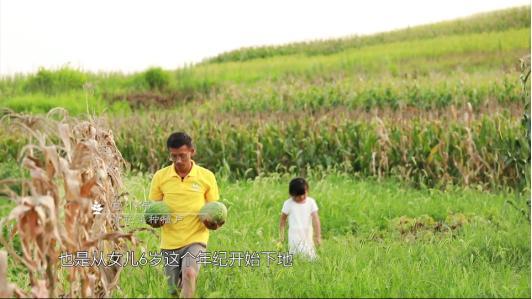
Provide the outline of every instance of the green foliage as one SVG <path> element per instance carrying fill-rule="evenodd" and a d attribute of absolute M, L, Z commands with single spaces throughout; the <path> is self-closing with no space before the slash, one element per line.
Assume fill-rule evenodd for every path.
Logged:
<path fill-rule="evenodd" d="M 60 69 L 55 71 L 48 70 L 41 67 L 37 73 L 28 77 L 24 87 L 24 90 L 28 92 L 40 92 L 49 95 L 53 95 L 62 92 L 66 92 L 72 90 L 77 90 L 82 89 L 84 84 L 87 80 L 86 74 L 80 71 L 71 69 L 66 67 Z"/>
<path fill-rule="evenodd" d="M 156 67 L 153 67 L 144 72 L 143 75 L 145 81 L 149 88 L 149 89 L 154 90 L 161 90 L 166 89 L 168 85 L 170 80 L 169 74 L 160 68 Z"/>
<path fill-rule="evenodd" d="M 74 91 L 51 96 L 41 93 L 35 93 L 16 96 L 0 101 L 0 105 L 4 108 L 8 108 L 16 112 L 23 112 L 37 114 L 44 114 L 56 107 L 60 107 L 64 108 L 72 115 L 84 115 L 88 113 L 98 115 L 106 112 L 117 115 L 130 114 L 131 108 L 127 102 L 121 101 L 110 103 L 106 102 L 100 95 L 92 95 L 83 91 Z"/>
<path fill-rule="evenodd" d="M 389 108 L 396 110 L 407 107 L 429 111 L 446 108 L 452 105 L 459 107 L 469 103 L 475 108 L 480 108 L 490 103 L 504 105 L 517 104 L 522 103 L 521 90 L 516 79 L 518 73 L 492 72 L 484 72 L 472 74 L 461 73 L 445 76 L 437 73 L 414 79 L 408 78 L 408 74 L 404 77 L 396 77 L 384 76 L 378 79 L 370 79 L 347 77 L 328 81 L 324 80 L 316 82 L 303 80 L 263 83 L 248 88 L 239 86 L 222 89 L 216 93 L 215 98 L 228 99 L 224 101 L 214 101 L 203 108 L 210 113 L 229 112 L 237 113 L 288 112 L 295 113 L 300 111 L 317 112 L 332 109 L 364 109 L 368 111 L 375 108 Z"/>
<path fill-rule="evenodd" d="M 291 43 L 286 45 L 246 48 L 236 50 L 221 54 L 206 60 L 206 63 L 220 63 L 234 61 L 246 61 L 256 59 L 262 59 L 277 56 L 285 56 L 298 54 L 302 54 L 310 56 L 319 55 L 329 55 L 341 52 L 349 49 L 360 48 L 380 44 L 384 44 L 393 43 L 401 41 L 410 41 L 455 35 L 463 35 L 467 34 L 500 31 L 517 28 L 530 28 L 530 6 L 520 7 L 480 14 L 466 18 L 432 24 L 397 30 L 366 36 L 357 36 L 337 39 L 321 40 L 307 42 Z"/>
<path fill-rule="evenodd" d="M 269 80 L 278 81 L 292 77 L 315 78 L 326 76 L 341 76 L 345 74 L 355 77 L 359 76 L 377 78 L 389 72 L 391 66 L 402 72 L 409 73 L 427 74 L 433 72 L 440 72 L 445 73 L 455 70 L 463 69 L 468 72 L 499 69 L 510 64 L 515 65 L 516 59 L 529 51 L 530 47 L 530 27 L 518 29 L 511 29 L 499 32 L 479 33 L 474 33 L 463 35 L 439 36 L 430 38 L 407 41 L 400 40 L 389 44 L 376 44 L 358 48 L 352 48 L 330 55 L 317 55 L 310 58 L 301 54 L 268 57 L 263 59 L 251 60 L 242 62 L 234 61 L 219 64 L 215 63 L 197 65 L 190 74 L 197 80 L 207 77 L 215 78 L 217 82 L 231 82 L 243 84 L 250 84 Z M 501 52 L 509 54 L 501 56 Z"/>

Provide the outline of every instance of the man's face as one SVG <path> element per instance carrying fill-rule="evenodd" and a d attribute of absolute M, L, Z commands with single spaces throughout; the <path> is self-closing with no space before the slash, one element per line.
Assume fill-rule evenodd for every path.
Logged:
<path fill-rule="evenodd" d="M 195 149 L 187 146 L 188 145 L 184 145 L 178 148 L 169 148 L 169 155 L 171 160 L 174 164 L 177 170 L 184 171 L 188 170 L 191 164 L 191 159 L 194 155 L 195 151 Z"/>

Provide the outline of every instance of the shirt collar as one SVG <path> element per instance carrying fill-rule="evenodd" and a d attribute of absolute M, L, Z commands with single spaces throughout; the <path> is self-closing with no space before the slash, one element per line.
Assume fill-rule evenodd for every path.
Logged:
<path fill-rule="evenodd" d="M 198 167 L 194 161 L 192 160 L 191 159 L 192 167 L 190 171 L 187 175 L 187 177 L 193 177 L 197 176 L 198 171 Z M 172 163 L 171 167 L 172 171 L 172 176 L 179 177 L 175 169 L 175 165 Z"/>

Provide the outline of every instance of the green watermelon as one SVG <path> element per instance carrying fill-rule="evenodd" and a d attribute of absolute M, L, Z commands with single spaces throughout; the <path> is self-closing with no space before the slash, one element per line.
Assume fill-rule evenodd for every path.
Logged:
<path fill-rule="evenodd" d="M 170 220 L 171 212 L 172 214 L 170 207 L 165 203 L 161 201 L 157 201 L 159 202 L 155 202 L 151 203 L 145 211 L 144 215 L 146 223 L 150 223 L 151 221 L 160 220 L 165 215 L 169 222 Z"/>
<path fill-rule="evenodd" d="M 214 223 L 221 224 L 225 223 L 227 216 L 227 207 L 222 203 L 217 201 L 215 202 L 211 202 L 204 205 L 200 211 L 199 215 L 201 222 L 208 221 Z"/>

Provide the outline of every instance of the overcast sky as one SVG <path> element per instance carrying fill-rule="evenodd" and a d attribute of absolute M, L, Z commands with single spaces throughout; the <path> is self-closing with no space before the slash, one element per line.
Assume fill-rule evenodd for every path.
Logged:
<path fill-rule="evenodd" d="M 247 46 L 274 44 L 359 34 L 366 34 L 465 16 L 475 13 L 522 5 L 530 5 L 530 1 L 514 0 L 402 0 L 343 1 L 335 0 L 315 1 L 311 0 L 225 1 L 181 0 L 167 1 L 158 0 L 142 1 L 94 0 L 86 1 L 64 0 L 0 0 L 0 75 L 34 72 L 40 67 L 57 68 L 67 64 L 73 67 L 91 71 L 115 71 L 128 72 L 139 71 L 151 66 L 158 66 L 168 69 L 174 69 L 187 63 L 193 63 L 222 52 Z"/>

